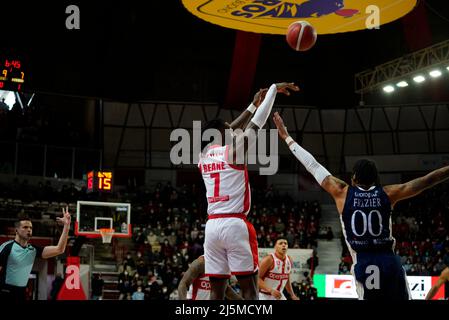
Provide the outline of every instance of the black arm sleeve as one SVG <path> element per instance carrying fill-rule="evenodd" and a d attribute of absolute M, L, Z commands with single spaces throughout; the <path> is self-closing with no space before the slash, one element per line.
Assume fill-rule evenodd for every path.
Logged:
<path fill-rule="evenodd" d="M 42 258 L 43 249 L 42 247 L 33 245 L 33 246 L 37 252 L 36 254 L 36 258 Z"/>

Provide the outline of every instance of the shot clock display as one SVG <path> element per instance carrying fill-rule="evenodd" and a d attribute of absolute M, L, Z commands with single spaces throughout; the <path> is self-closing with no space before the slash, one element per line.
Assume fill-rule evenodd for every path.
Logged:
<path fill-rule="evenodd" d="M 25 73 L 22 68 L 22 64 L 21 60 L 8 58 L 0 57 L 0 90 L 15 91 L 20 92 L 22 89 L 25 82 Z"/>
<path fill-rule="evenodd" d="M 91 171 L 87 173 L 87 191 L 90 192 L 98 191 L 101 192 L 110 192 L 112 191 L 113 183 L 113 176 L 112 172 L 108 171 Z"/>

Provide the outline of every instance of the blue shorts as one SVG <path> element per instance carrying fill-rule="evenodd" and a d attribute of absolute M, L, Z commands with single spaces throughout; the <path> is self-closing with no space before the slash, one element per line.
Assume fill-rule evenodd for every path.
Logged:
<path fill-rule="evenodd" d="M 356 287 L 359 299 L 368 300 L 410 300 L 411 298 L 405 271 L 401 264 L 399 257 L 392 252 L 360 252 L 356 254 L 356 262 L 353 267 L 353 272 L 356 282 Z"/>

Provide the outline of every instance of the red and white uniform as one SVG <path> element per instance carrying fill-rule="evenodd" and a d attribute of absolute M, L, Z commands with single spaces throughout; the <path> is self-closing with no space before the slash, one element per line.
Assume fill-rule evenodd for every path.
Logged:
<path fill-rule="evenodd" d="M 204 249 L 205 263 L 205 274 L 209 276 L 229 278 L 231 274 L 238 275 L 245 275 L 254 273 L 258 268 L 258 258 L 256 233 L 254 227 L 245 219 L 250 209 L 251 199 L 247 168 L 243 165 L 237 166 L 228 163 L 229 151 L 228 146 L 213 145 L 208 148 L 205 153 L 200 155 L 198 166 L 201 172 L 205 184 L 208 203 L 208 214 L 209 218 L 206 224 Z"/>
<path fill-rule="evenodd" d="M 196 300 L 210 300 L 210 295 L 211 289 L 209 277 L 207 277 L 204 274 L 194 280 L 192 284 L 189 288 L 189 290 L 187 294 L 187 299 Z"/>
<path fill-rule="evenodd" d="M 215 145 L 209 147 L 204 155 L 201 155 L 198 166 L 202 174 L 206 189 L 206 194 L 208 202 L 208 214 L 248 214 L 250 207 L 250 189 L 247 170 L 245 166 L 236 166 L 228 163 L 229 151 L 228 146 L 221 146 Z"/>
<path fill-rule="evenodd" d="M 273 257 L 274 263 L 272 269 L 268 271 L 265 275 L 263 279 L 264 283 L 270 288 L 279 291 L 282 295 L 281 300 L 286 300 L 283 291 L 289 279 L 292 266 L 292 262 L 290 257 L 286 256 L 284 260 L 279 259 L 273 252 L 271 255 Z M 276 298 L 269 293 L 261 289 L 259 295 L 259 300 L 276 300 Z"/>

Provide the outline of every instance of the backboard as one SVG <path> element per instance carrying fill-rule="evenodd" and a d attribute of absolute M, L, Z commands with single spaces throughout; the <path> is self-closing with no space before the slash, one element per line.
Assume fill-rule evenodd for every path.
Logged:
<path fill-rule="evenodd" d="M 75 235 L 80 236 L 85 236 L 89 238 L 100 238 L 101 236 L 99 229 L 103 228 L 114 229 L 113 237 L 124 238 L 128 238 L 132 236 L 131 217 L 131 205 L 127 203 L 99 202 L 89 201 L 78 201 L 75 225 Z"/>

